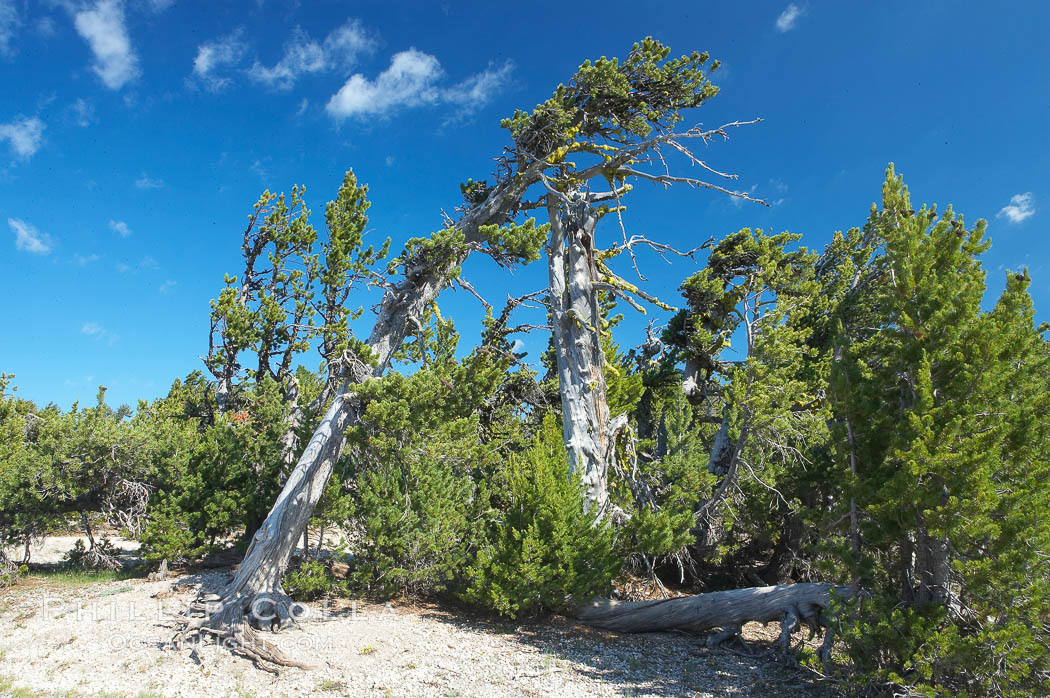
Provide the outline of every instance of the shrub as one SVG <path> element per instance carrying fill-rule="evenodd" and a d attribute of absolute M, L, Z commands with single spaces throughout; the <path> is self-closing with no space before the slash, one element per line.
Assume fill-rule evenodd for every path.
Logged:
<path fill-rule="evenodd" d="M 187 457 L 174 463 L 170 471 L 161 474 L 162 482 L 150 505 L 149 522 L 143 539 L 147 560 L 185 560 L 198 558 L 214 550 L 225 539 L 241 533 L 246 539 L 256 531 L 283 485 L 287 469 L 282 458 L 282 439 L 285 429 L 286 408 L 281 401 L 277 384 L 268 377 L 240 396 L 244 409 L 237 413 L 218 416 L 214 424 L 207 427 Z M 193 387 L 188 379 L 185 390 L 175 387 L 168 399 L 175 403 L 182 392 L 190 392 Z"/>
<path fill-rule="evenodd" d="M 372 594 L 410 593 L 419 594 L 461 586 L 462 572 L 484 535 L 484 521 L 491 518 L 488 482 L 498 460 L 495 446 L 478 438 L 483 431 L 478 406 L 499 387 L 503 367 L 487 355 L 472 355 L 461 363 L 454 360 L 455 338 L 449 326 L 436 327 L 438 342 L 416 339 L 411 346 L 417 352 L 421 343 L 438 357 L 411 376 L 392 374 L 361 389 L 362 399 L 369 400 L 362 427 L 349 431 L 348 438 L 353 450 L 348 459 L 347 484 L 353 496 L 351 524 L 360 534 L 350 581 L 357 591 Z"/>
<path fill-rule="evenodd" d="M 421 593 L 444 590 L 463 567 L 475 536 L 472 521 L 478 500 L 477 487 L 468 469 L 472 463 L 471 449 L 479 451 L 476 439 L 473 446 L 449 431 L 461 431 L 471 439 L 469 426 L 452 424 L 446 432 L 409 448 L 398 449 L 379 446 L 380 439 L 372 439 L 372 448 L 382 454 L 357 477 L 353 506 L 355 523 L 363 533 L 361 546 L 355 550 L 355 563 L 350 575 L 351 584 L 361 591 L 383 595 L 395 593 Z"/>
<path fill-rule="evenodd" d="M 73 549 L 64 554 L 64 562 L 73 568 L 98 570 L 105 569 L 119 569 L 121 564 L 118 558 L 119 551 L 109 538 L 103 538 L 95 541 L 91 548 L 86 547 L 82 539 L 77 539 Z"/>
<path fill-rule="evenodd" d="M 605 591 L 620 568 L 620 560 L 613 550 L 613 530 L 597 523 L 594 517 L 585 513 L 579 477 L 570 472 L 560 424 L 553 414 L 547 414 L 532 446 L 526 451 L 509 459 L 504 474 L 506 503 L 502 515 L 493 528 L 489 542 L 480 549 L 466 573 L 469 585 L 462 598 L 511 617 L 544 609 L 558 611 L 584 602 L 594 595 Z"/>
<path fill-rule="evenodd" d="M 298 567 L 288 571 L 283 577 L 282 585 L 286 593 L 298 601 L 310 601 L 327 596 L 337 590 L 338 585 L 330 566 L 320 561 L 304 561 Z"/>

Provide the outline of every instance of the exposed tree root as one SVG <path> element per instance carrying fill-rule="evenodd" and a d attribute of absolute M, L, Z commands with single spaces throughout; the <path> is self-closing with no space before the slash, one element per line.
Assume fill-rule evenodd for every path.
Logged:
<path fill-rule="evenodd" d="M 199 595 L 182 616 L 172 644 L 178 649 L 189 640 L 199 642 L 210 636 L 234 653 L 252 660 L 259 668 L 276 673 L 279 667 L 313 668 L 308 665 L 292 660 L 273 644 L 261 638 L 259 630 L 275 631 L 293 623 L 305 614 L 306 609 L 290 598 L 280 586 L 288 562 L 330 475 L 342 442 L 342 435 L 348 423 L 357 418 L 357 402 L 346 400 L 345 387 L 334 399 L 263 524 L 255 533 L 233 580 L 218 594 Z"/>
<path fill-rule="evenodd" d="M 85 569 L 102 570 L 121 570 L 122 564 L 116 556 L 110 552 L 109 548 L 95 544 L 91 549 L 87 550 L 79 560 L 79 565 Z"/>
<path fill-rule="evenodd" d="M 223 595 L 201 595 L 190 605 L 177 624 L 178 629 L 171 642 L 177 650 L 181 650 L 184 642 L 202 642 L 209 637 L 233 653 L 251 660 L 259 669 L 279 675 L 281 667 L 292 667 L 310 670 L 313 666 L 293 660 L 272 643 L 264 639 L 259 631 L 264 628 L 274 631 L 294 622 L 302 607 L 280 590 L 253 594 L 232 592 L 227 588 Z"/>
<path fill-rule="evenodd" d="M 824 622 L 826 610 L 833 594 L 842 599 L 852 595 L 849 588 L 820 583 L 804 583 L 730 590 L 664 600 L 637 602 L 622 602 L 600 599 L 576 610 L 575 617 L 584 624 L 617 632 L 632 633 L 677 630 L 700 632 L 717 629 L 721 630 L 708 637 L 704 644 L 711 647 L 738 636 L 744 623 L 754 621 L 764 623 L 779 619 L 782 632 L 777 642 L 783 652 L 788 649 L 792 633 L 799 629 L 801 623 L 806 623 L 813 632 L 825 627 L 826 633 L 820 652 L 822 659 L 829 659 L 833 639 L 830 627 Z"/>

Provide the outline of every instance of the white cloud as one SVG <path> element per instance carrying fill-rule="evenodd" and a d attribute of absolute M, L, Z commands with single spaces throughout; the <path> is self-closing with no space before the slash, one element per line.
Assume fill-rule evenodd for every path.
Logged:
<path fill-rule="evenodd" d="M 118 335 L 105 328 L 96 322 L 85 322 L 80 329 L 81 333 L 93 338 L 97 341 L 106 342 L 109 346 L 113 346 L 119 339 Z"/>
<path fill-rule="evenodd" d="M 7 140 L 14 151 L 20 158 L 27 159 L 37 152 L 42 142 L 42 135 L 46 126 L 38 117 L 32 117 L 18 116 L 11 122 L 0 124 L 0 141 Z"/>
<path fill-rule="evenodd" d="M 999 211 L 998 217 L 1006 217 L 1011 223 L 1019 223 L 1032 216 L 1035 212 L 1033 195 L 1030 191 L 1026 193 L 1018 194 L 1011 197 L 1010 203 Z"/>
<path fill-rule="evenodd" d="M 56 35 L 55 21 L 49 16 L 42 16 L 37 19 L 34 27 L 37 34 L 45 38 L 50 38 Z"/>
<path fill-rule="evenodd" d="M 164 281 L 158 289 L 158 293 L 166 295 L 174 291 L 175 287 L 177 286 L 177 282 L 171 279 Z"/>
<path fill-rule="evenodd" d="M 442 74 L 440 63 L 435 57 L 412 48 L 394 55 L 389 68 L 384 71 L 373 81 L 360 74 L 353 75 L 329 101 L 326 108 L 330 115 L 338 119 L 373 114 L 384 114 L 400 106 L 415 106 L 437 102 L 440 97 L 439 90 L 433 84 Z"/>
<path fill-rule="evenodd" d="M 260 159 L 256 159 L 249 168 L 261 179 L 264 180 L 267 178 L 267 171 L 265 166 Z"/>
<path fill-rule="evenodd" d="M 492 64 L 484 71 L 468 78 L 462 82 L 444 92 L 444 99 L 460 107 L 459 116 L 466 116 L 488 104 L 507 84 L 514 67 L 512 61 L 508 61 L 496 69 Z"/>
<path fill-rule="evenodd" d="M 145 173 L 142 173 L 139 178 L 136 179 L 135 184 L 136 187 L 143 190 L 156 189 L 164 188 L 165 184 L 162 179 L 156 179 L 151 177 Z"/>
<path fill-rule="evenodd" d="M 139 264 L 140 268 L 145 269 L 156 269 L 160 266 L 152 256 L 146 256 L 141 259 Z"/>
<path fill-rule="evenodd" d="M 128 237 L 133 233 L 125 221 L 120 221 L 110 220 L 109 225 L 110 229 L 119 234 L 123 239 Z"/>
<path fill-rule="evenodd" d="M 364 28 L 358 20 L 349 20 L 340 27 L 330 32 L 325 39 L 323 47 L 327 62 L 334 70 L 347 70 L 356 63 L 359 56 L 370 53 L 375 50 L 377 42 Z"/>
<path fill-rule="evenodd" d="M 508 62 L 499 67 L 490 66 L 486 70 L 474 75 L 451 87 L 441 87 L 437 84 L 444 72 L 437 58 L 429 54 L 411 48 L 394 55 L 388 68 L 372 80 L 360 74 L 353 75 L 329 101 L 326 108 L 332 118 L 341 119 L 357 116 L 388 115 L 399 107 L 414 107 L 441 103 L 455 105 L 458 112 L 453 119 L 467 116 L 487 104 L 507 83 L 514 66 Z"/>
<path fill-rule="evenodd" d="M 93 105 L 82 98 L 79 98 L 69 107 L 78 126 L 83 127 L 87 127 L 97 120 L 95 115 L 95 111 Z"/>
<path fill-rule="evenodd" d="M 78 254 L 74 254 L 73 262 L 78 266 L 84 267 L 100 259 L 99 255 L 93 253 L 86 256 Z"/>
<path fill-rule="evenodd" d="M 775 26 L 780 33 L 785 33 L 795 28 L 797 24 L 797 20 L 805 13 L 805 9 L 791 2 L 785 9 L 776 19 Z"/>
<path fill-rule="evenodd" d="M 772 206 L 778 206 L 784 203 L 788 189 L 788 185 L 778 179 L 769 179 L 769 190 L 773 194 L 767 197 L 767 202 Z"/>
<path fill-rule="evenodd" d="M 350 20 L 327 35 L 323 42 L 313 39 L 298 26 L 294 29 L 280 61 L 270 68 L 256 61 L 248 72 L 249 77 L 274 89 L 283 90 L 291 89 L 300 76 L 334 70 L 345 70 L 352 66 L 359 56 L 374 50 L 375 43 L 358 20 Z"/>
<path fill-rule="evenodd" d="M 15 52 L 11 45 L 12 41 L 18 33 L 22 23 L 18 10 L 15 4 L 14 0 L 0 0 L 0 56 L 12 56 Z"/>
<path fill-rule="evenodd" d="M 88 43 L 95 57 L 95 63 L 92 67 L 108 88 L 115 90 L 119 89 L 139 74 L 138 59 L 132 48 L 125 24 L 123 6 L 119 0 L 99 0 L 93 8 L 77 11 L 74 17 L 74 24 L 77 31 Z"/>
<path fill-rule="evenodd" d="M 22 220 L 9 218 L 8 223 L 15 236 L 15 249 L 32 253 L 45 255 L 50 253 L 54 246 L 52 239 L 46 234 L 41 232 L 34 226 Z"/>
<path fill-rule="evenodd" d="M 193 66 L 193 76 L 199 84 L 211 91 L 218 91 L 228 86 L 233 81 L 227 76 L 220 74 L 222 70 L 234 67 L 242 61 L 248 49 L 247 44 L 242 40 L 243 30 L 239 28 L 228 36 L 206 42 L 200 45 Z"/>
<path fill-rule="evenodd" d="M 147 3 L 152 11 L 159 13 L 169 9 L 175 2 L 175 0 L 147 0 Z"/>

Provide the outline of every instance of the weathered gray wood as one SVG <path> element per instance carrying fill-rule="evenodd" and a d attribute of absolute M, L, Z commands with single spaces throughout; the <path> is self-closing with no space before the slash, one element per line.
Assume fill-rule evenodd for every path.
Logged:
<path fill-rule="evenodd" d="M 599 599 L 577 609 L 573 615 L 581 622 L 590 626 L 623 633 L 634 633 L 676 630 L 699 632 L 722 629 L 708 644 L 716 644 L 737 634 L 744 623 L 753 621 L 763 623 L 780 620 L 782 627 L 780 644 L 786 649 L 791 634 L 802 620 L 812 627 L 824 626 L 823 612 L 829 605 L 832 594 L 847 599 L 851 594 L 849 587 L 838 587 L 825 583 L 801 583 L 727 590 L 671 599 L 639 602 L 621 602 L 605 599 Z"/>
<path fill-rule="evenodd" d="M 594 261 L 593 234 L 599 216 L 582 200 L 575 202 L 549 197 L 547 206 L 551 229 L 548 249 L 550 304 L 554 345 L 562 408 L 563 434 L 573 471 L 579 473 L 583 488 L 585 509 L 599 517 L 604 515 L 608 506 L 608 461 L 609 419 L 600 335 L 600 318 L 595 287 L 599 277 Z"/>

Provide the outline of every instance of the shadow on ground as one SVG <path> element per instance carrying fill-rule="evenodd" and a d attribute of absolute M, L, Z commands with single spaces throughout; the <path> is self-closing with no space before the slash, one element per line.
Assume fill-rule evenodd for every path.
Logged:
<path fill-rule="evenodd" d="M 773 647 L 776 631 L 761 639 L 762 629 L 750 633 L 752 639 L 729 644 L 721 648 L 709 649 L 703 645 L 703 636 L 677 632 L 624 635 L 587 627 L 560 616 L 531 621 L 517 622 L 480 614 L 467 609 L 431 605 L 418 609 L 418 614 L 464 630 L 480 630 L 512 636 L 528 650 L 544 657 L 544 666 L 552 671 L 571 671 L 607 685 L 622 695 L 657 695 L 676 696 L 702 694 L 721 696 L 789 696 L 830 697 L 841 695 L 799 666 L 795 657 L 780 655 Z"/>

